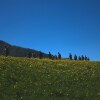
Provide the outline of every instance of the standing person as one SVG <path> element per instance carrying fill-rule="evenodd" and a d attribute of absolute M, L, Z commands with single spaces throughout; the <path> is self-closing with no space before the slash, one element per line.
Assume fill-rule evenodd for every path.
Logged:
<path fill-rule="evenodd" d="M 75 53 L 74 58 L 74 60 L 77 60 L 77 57 Z"/>
<path fill-rule="evenodd" d="M 55 55 L 55 59 L 57 60 L 57 55 Z"/>
<path fill-rule="evenodd" d="M 70 52 L 69 57 L 69 59 L 72 60 L 72 54 Z"/>
<path fill-rule="evenodd" d="M 90 61 L 90 58 L 88 56 L 87 60 Z"/>
<path fill-rule="evenodd" d="M 78 60 L 82 60 L 81 55 L 80 57 L 79 55 Z"/>
<path fill-rule="evenodd" d="M 84 59 L 87 60 L 87 57 L 86 54 Z"/>
<path fill-rule="evenodd" d="M 52 57 L 51 53 L 49 51 L 49 59 L 53 58 Z"/>
<path fill-rule="evenodd" d="M 61 59 L 61 55 L 58 51 L 58 59 L 62 60 Z"/>
<path fill-rule="evenodd" d="M 54 55 L 52 55 L 52 60 L 54 60 Z"/>
<path fill-rule="evenodd" d="M 84 56 L 82 55 L 81 59 L 82 57 L 82 60 L 84 60 Z"/>
<path fill-rule="evenodd" d="M 5 56 L 7 57 L 9 54 L 9 50 L 7 46 L 5 46 L 4 51 Z"/>

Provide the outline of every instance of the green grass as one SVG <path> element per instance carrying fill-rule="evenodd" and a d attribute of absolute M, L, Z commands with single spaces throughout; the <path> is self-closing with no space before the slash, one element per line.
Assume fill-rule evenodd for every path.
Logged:
<path fill-rule="evenodd" d="M 77 61 L 61 60 L 56 60 L 42 59 L 30 58 L 32 59 L 26 58 L 7 57 L 1 56 L 0 59 L 0 100 L 100 100 L 100 62 Z"/>

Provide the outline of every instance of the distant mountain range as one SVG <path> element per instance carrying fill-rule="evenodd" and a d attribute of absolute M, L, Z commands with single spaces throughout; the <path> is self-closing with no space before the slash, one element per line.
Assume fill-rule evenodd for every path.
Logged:
<path fill-rule="evenodd" d="M 17 46 L 12 45 L 4 41 L 0 40 L 0 55 L 4 55 L 4 47 L 7 46 L 9 50 L 9 56 L 22 57 L 27 57 L 29 52 L 31 52 L 33 57 L 39 57 L 39 51 L 27 48 L 25 48 Z M 48 56 L 48 54 L 41 52 L 43 53 L 43 57 L 47 58 Z"/>

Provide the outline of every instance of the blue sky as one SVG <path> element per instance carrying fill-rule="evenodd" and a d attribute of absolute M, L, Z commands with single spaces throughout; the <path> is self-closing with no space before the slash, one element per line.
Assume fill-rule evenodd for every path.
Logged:
<path fill-rule="evenodd" d="M 87 55 L 92 60 L 100 60 L 100 0 L 0 0 L 0 40 L 3 40 L 11 44 L 21 46 L 23 47 L 30 48 L 48 53 L 50 50 L 52 54 L 57 54 L 57 51 L 61 53 L 63 57 L 68 57 L 70 51 L 74 56 L 75 52 L 78 56 L 81 55 Z"/>

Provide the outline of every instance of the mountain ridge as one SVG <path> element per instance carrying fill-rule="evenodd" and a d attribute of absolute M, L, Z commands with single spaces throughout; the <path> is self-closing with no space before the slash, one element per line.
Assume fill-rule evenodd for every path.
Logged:
<path fill-rule="evenodd" d="M 4 55 L 4 47 L 7 46 L 9 50 L 9 56 L 22 57 L 27 57 L 29 52 L 31 52 L 33 57 L 39 57 L 39 53 L 40 51 L 29 48 L 25 48 L 20 46 L 12 45 L 11 44 L 6 42 L 2 40 L 0 40 L 0 55 Z M 41 53 L 43 53 L 43 57 L 47 58 L 48 56 L 49 55 L 43 52 Z"/>

